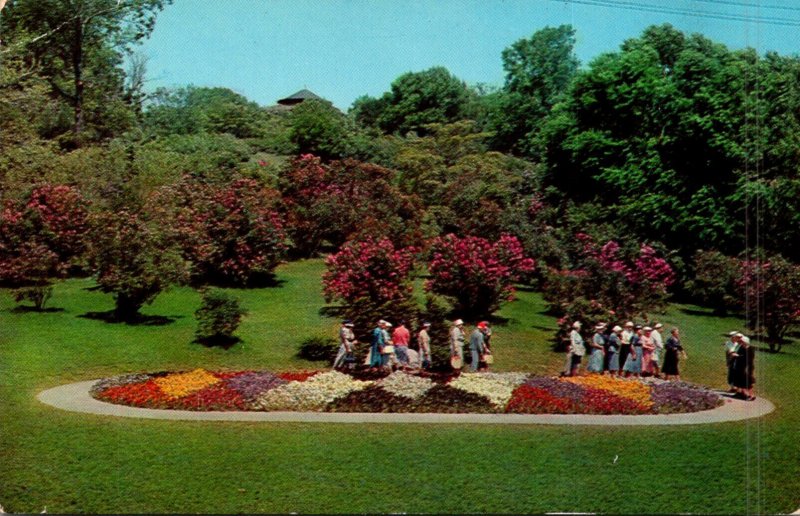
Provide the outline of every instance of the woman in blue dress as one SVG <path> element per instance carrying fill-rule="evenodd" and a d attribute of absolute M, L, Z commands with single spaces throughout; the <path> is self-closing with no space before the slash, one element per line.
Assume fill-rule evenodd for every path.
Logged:
<path fill-rule="evenodd" d="M 593 373 L 602 373 L 603 369 L 604 353 L 604 348 L 605 340 L 601 332 L 605 326 L 599 323 L 595 328 L 595 332 L 591 342 L 590 341 L 591 353 L 587 367 L 587 371 Z"/>
<path fill-rule="evenodd" d="M 609 334 L 608 351 L 608 370 L 611 375 L 618 375 L 620 368 L 620 354 L 619 352 L 621 344 L 621 336 L 622 328 L 618 325 L 614 326 L 610 335 Z"/>
<path fill-rule="evenodd" d="M 383 366 L 382 354 L 385 343 L 385 329 L 386 321 L 380 320 L 377 327 L 372 332 L 371 337 L 370 360 L 370 370 L 374 371 Z"/>
<path fill-rule="evenodd" d="M 631 338 L 631 351 L 627 358 L 623 367 L 623 372 L 625 373 L 625 377 L 629 377 L 632 373 L 635 377 L 639 377 L 641 373 L 643 349 L 641 339 L 643 332 L 641 325 L 636 325 L 634 334 Z"/>

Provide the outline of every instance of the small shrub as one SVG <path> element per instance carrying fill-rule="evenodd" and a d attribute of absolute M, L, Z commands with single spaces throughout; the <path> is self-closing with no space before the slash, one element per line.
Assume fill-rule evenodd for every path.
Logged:
<path fill-rule="evenodd" d="M 202 295 L 202 302 L 200 308 L 194 313 L 198 323 L 196 335 L 198 341 L 209 344 L 231 342 L 236 340 L 233 336 L 242 318 L 247 312 L 240 305 L 239 300 L 221 290 L 212 288 L 204 291 Z"/>
<path fill-rule="evenodd" d="M 332 362 L 338 352 L 339 344 L 335 339 L 327 337 L 314 336 L 304 340 L 300 345 L 299 356 L 304 359 L 314 361 L 325 361 Z"/>

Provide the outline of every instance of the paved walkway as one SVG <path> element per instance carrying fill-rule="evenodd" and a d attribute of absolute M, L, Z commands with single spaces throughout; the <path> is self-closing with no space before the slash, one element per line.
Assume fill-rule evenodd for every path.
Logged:
<path fill-rule="evenodd" d="M 98 380 L 93 380 L 55 387 L 42 392 L 36 397 L 43 403 L 63 410 L 100 415 L 167 420 L 216 421 L 305 422 L 346 423 L 453 423 L 484 424 L 536 424 L 559 425 L 687 425 L 736 421 L 759 417 L 772 412 L 775 408 L 771 402 L 762 398 L 749 402 L 726 397 L 724 405 L 712 410 L 687 414 L 653 415 L 558 415 L 486 414 L 445 414 L 349 413 L 232 411 L 228 412 L 210 412 L 138 408 L 113 404 L 96 400 L 90 396 L 89 389 Z"/>

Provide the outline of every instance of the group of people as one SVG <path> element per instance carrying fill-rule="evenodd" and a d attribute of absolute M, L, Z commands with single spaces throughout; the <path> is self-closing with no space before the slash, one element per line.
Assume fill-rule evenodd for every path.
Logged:
<path fill-rule="evenodd" d="M 599 323 L 595 326 L 592 338 L 585 342 L 581 334 L 582 323 L 578 320 L 572 324 L 563 375 L 570 376 L 577 375 L 584 357 L 588 354 L 586 370 L 591 373 L 616 375 L 628 377 L 652 376 L 680 380 L 679 363 L 681 357 L 687 358 L 680 339 L 679 328 L 672 328 L 669 337 L 664 341 L 661 332 L 663 326 L 660 322 L 650 326 L 635 325 L 632 321 L 625 322 L 624 327 L 616 325 L 611 328 L 605 323 Z"/>
<path fill-rule="evenodd" d="M 755 356 L 755 348 L 751 346 L 749 337 L 746 336 L 739 332 L 731 331 L 729 334 L 729 339 L 724 343 L 726 355 L 727 375 L 727 381 L 730 391 L 740 397 L 751 401 L 755 399 L 753 391 L 753 386 L 755 383 L 754 368 Z"/>
<path fill-rule="evenodd" d="M 432 323 L 423 321 L 416 335 L 417 351 L 411 347 L 411 333 L 404 320 L 392 331 L 392 324 L 382 318 L 371 332 L 369 352 L 365 363 L 371 372 L 381 369 L 428 369 L 432 366 L 430 329 Z M 487 320 L 478 323 L 469 338 L 469 345 L 471 362 L 470 369 L 474 371 L 487 369 L 492 360 L 490 342 L 492 331 Z M 355 353 L 356 336 L 353 330 L 355 324 L 349 319 L 343 321 L 339 333 L 340 346 L 333 364 L 334 369 L 354 369 L 356 364 Z M 460 370 L 463 366 L 464 350 L 466 339 L 463 319 L 456 319 L 449 332 L 449 343 L 452 368 Z"/>

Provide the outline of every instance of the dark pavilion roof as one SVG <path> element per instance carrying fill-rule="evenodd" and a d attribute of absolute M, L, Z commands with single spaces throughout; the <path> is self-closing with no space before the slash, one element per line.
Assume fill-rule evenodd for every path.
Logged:
<path fill-rule="evenodd" d="M 325 100 L 320 97 L 307 89 L 303 89 L 285 98 L 278 100 L 278 104 L 285 105 L 292 105 L 300 103 L 306 100 Z"/>

